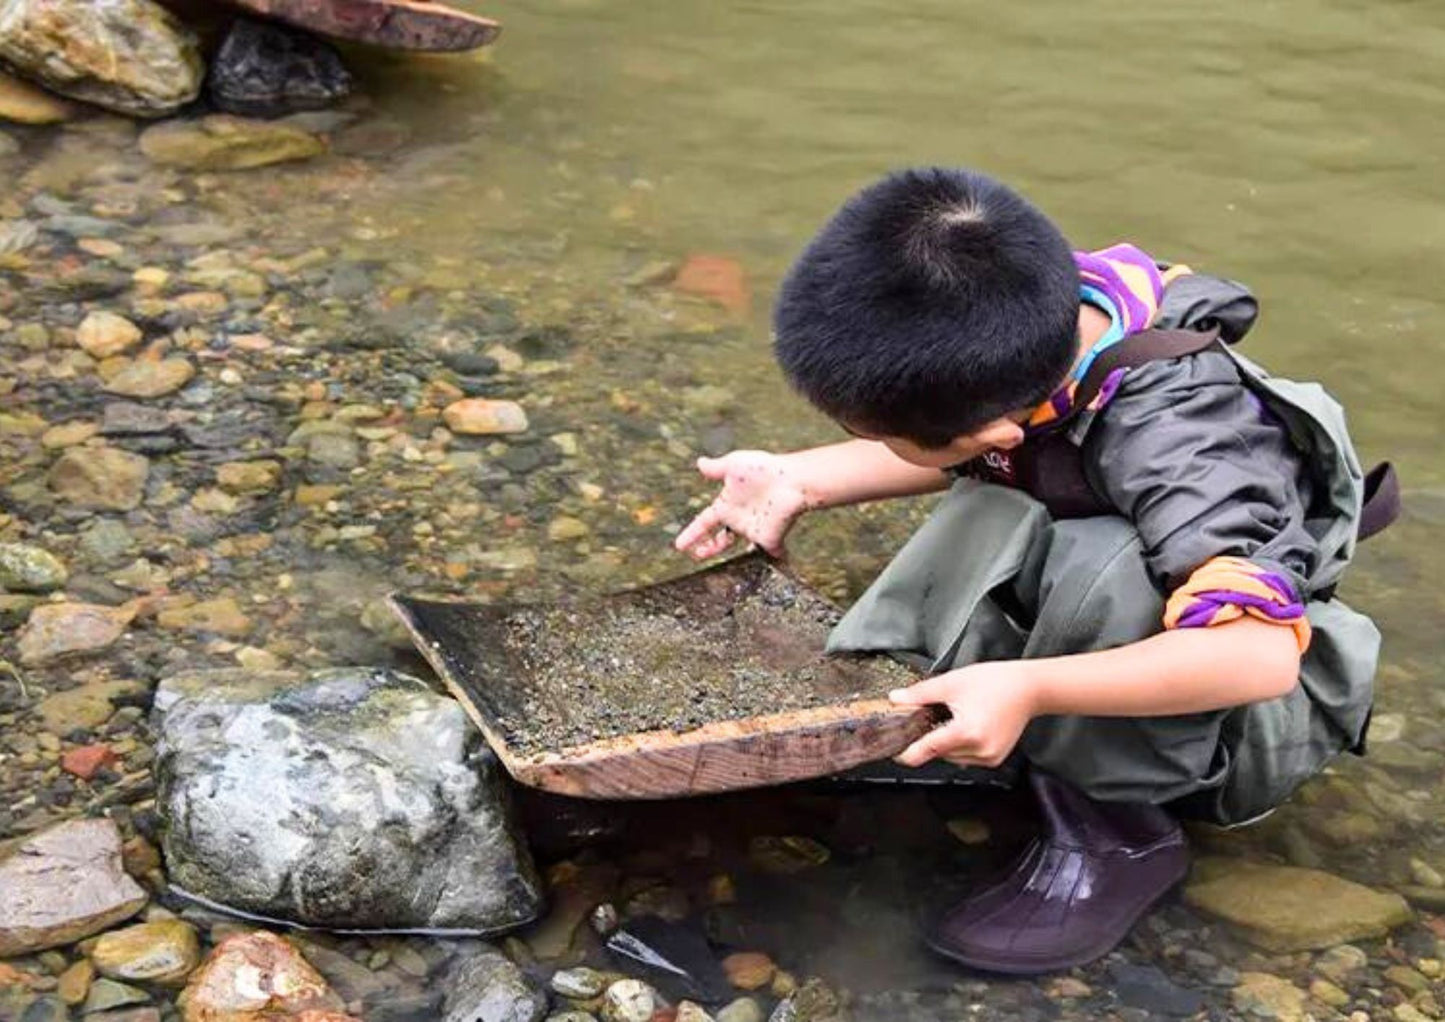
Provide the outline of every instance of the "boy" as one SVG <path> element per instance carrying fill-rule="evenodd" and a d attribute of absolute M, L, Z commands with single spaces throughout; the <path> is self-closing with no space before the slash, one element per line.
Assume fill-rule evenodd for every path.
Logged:
<path fill-rule="evenodd" d="M 1253 324 L 1255 300 L 1238 284 L 1158 264 L 1131 245 L 1075 254 L 1046 216 L 999 183 L 969 170 L 921 169 L 894 174 L 849 200 L 804 251 L 782 286 L 775 314 L 775 353 L 790 383 L 856 439 L 784 455 L 745 450 L 698 462 L 703 476 L 723 483 L 720 496 L 677 536 L 677 548 L 707 559 L 742 537 L 778 556 L 790 525 L 807 510 L 952 488 L 936 511 L 834 630 L 829 649 L 909 653 L 934 675 L 891 696 L 900 705 L 945 704 L 952 717 L 897 757 L 910 768 L 937 759 L 976 769 L 1022 764 L 1042 807 L 1043 832 L 1007 877 L 945 912 L 928 937 L 934 949 L 972 967 L 1025 974 L 1068 968 L 1105 955 L 1188 868 L 1178 814 L 1234 825 L 1267 812 L 1344 748 L 1358 750 L 1370 710 L 1379 636 L 1371 622 L 1332 597 L 1362 528 L 1366 489 L 1338 407 L 1317 387 L 1272 379 L 1228 348 Z"/>

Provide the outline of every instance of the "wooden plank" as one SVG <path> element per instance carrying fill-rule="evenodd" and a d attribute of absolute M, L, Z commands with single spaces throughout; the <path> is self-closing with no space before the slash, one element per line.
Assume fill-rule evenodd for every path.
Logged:
<path fill-rule="evenodd" d="M 424 0 L 229 0 L 234 6 L 308 30 L 337 38 L 395 49 L 422 51 L 461 51 L 479 48 L 493 41 L 502 29 L 498 22 Z"/>
<path fill-rule="evenodd" d="M 505 652 L 504 631 L 518 608 L 392 595 L 390 602 L 420 651 L 475 722 L 512 776 L 520 783 L 570 796 L 612 799 L 656 799 L 768 786 L 832 774 L 896 754 L 935 725 L 937 717 L 931 708 L 898 708 L 882 698 L 868 698 L 708 722 L 681 730 L 652 730 L 582 742 L 558 749 L 527 751 L 510 740 L 504 722 L 527 706 L 527 700 L 556 694 L 528 689 L 527 678 L 518 674 L 518 663 Z M 608 598 L 638 601 L 665 614 L 672 601 L 694 598 L 704 589 L 716 593 L 720 583 L 756 584 L 760 572 L 777 570 L 746 557 L 692 577 Z M 588 628 L 582 627 L 577 642 L 588 642 Z M 897 677 L 895 666 L 879 680 Z M 586 621 L 586 605 L 577 612 Z"/>

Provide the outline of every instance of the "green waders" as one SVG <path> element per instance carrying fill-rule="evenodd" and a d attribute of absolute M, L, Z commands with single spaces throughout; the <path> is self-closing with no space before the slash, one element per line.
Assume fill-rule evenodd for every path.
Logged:
<path fill-rule="evenodd" d="M 1313 641 L 1303 658 L 1299 687 L 1282 698 L 1221 711 L 1157 718 L 1042 717 L 1030 723 L 1017 750 L 1022 758 L 1102 801 L 1168 803 L 1182 814 L 1223 824 L 1244 822 L 1275 807 L 1343 750 L 1359 748 L 1370 711 L 1380 635 L 1370 619 L 1325 594 L 1332 592 L 1354 550 L 1363 496 L 1363 479 L 1338 406 L 1317 386 L 1270 378 L 1232 351 L 1251 387 L 1285 423 L 1319 470 L 1321 491 L 1308 526 L 1320 545 L 1319 566 L 1307 581 Z M 1054 521 L 1042 504 L 1020 490 L 962 479 L 833 631 L 830 651 L 890 651 L 924 660 L 934 673 L 985 660 L 1046 657 L 1104 649 L 1137 641 L 1162 631 L 1164 599 L 1148 578 L 1138 535 L 1128 521 L 1117 515 Z"/>

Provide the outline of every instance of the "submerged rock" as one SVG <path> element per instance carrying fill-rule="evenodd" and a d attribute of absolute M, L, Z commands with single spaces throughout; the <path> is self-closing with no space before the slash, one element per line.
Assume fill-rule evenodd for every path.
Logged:
<path fill-rule="evenodd" d="M 200 953 L 196 930 L 189 924 L 177 918 L 143 923 L 105 934 L 99 938 L 89 954 L 101 975 L 121 980 L 180 986 L 199 963 Z"/>
<path fill-rule="evenodd" d="M 143 335 L 141 329 L 125 317 L 107 311 L 98 311 L 88 314 L 76 330 L 76 341 L 81 348 L 97 359 L 104 359 L 127 352 L 141 341 Z"/>
<path fill-rule="evenodd" d="M 1240 983 L 1231 991 L 1231 998 L 1235 1007 L 1245 1015 L 1282 1022 L 1298 1022 L 1305 1018 L 1306 993 L 1287 980 L 1268 973 L 1249 972 L 1241 974 Z"/>
<path fill-rule="evenodd" d="M 150 0 L 106 0 L 88 3 L 57 3 L 52 0 L 4 0 L 0 5 L 0 59 L 59 94 L 88 102 L 116 112 L 141 117 L 163 117 L 198 97 L 204 69 L 196 40 L 163 6 Z"/>
<path fill-rule="evenodd" d="M 221 111 L 251 117 L 276 117 L 295 111 L 320 109 L 348 96 L 353 88 L 352 79 L 333 46 L 304 32 L 277 24 L 241 18 L 234 23 L 212 64 L 206 85 L 213 104 Z"/>
<path fill-rule="evenodd" d="M 383 669 L 339 668 L 301 675 L 230 670 L 181 675 L 163 680 L 155 699 L 159 745 L 157 802 L 166 826 L 163 845 L 172 880 L 181 889 L 237 910 L 314 925 L 348 928 L 436 928 L 488 933 L 519 926 L 537 915 L 541 892 L 529 856 L 517 838 L 496 762 L 455 701 L 434 694 L 419 680 Z"/>
<path fill-rule="evenodd" d="M 21 663 L 29 665 L 48 663 L 71 654 L 92 652 L 106 648 L 119 639 L 136 613 L 132 607 L 116 607 L 70 602 L 39 606 L 34 609 L 19 637 L 18 644 Z"/>
<path fill-rule="evenodd" d="M 84 819 L 64 823 L 17 843 L 0 861 L 0 958 L 61 946 L 81 940 L 135 914 L 147 903 L 146 893 L 123 871 L 120 834 L 112 820 Z"/>
<path fill-rule="evenodd" d="M 67 579 L 66 567 L 53 555 L 41 548 L 26 544 L 10 543 L 0 543 L 0 589 L 15 592 L 45 593 L 63 587 Z"/>
<path fill-rule="evenodd" d="M 547 997 L 521 971 L 512 961 L 495 949 L 482 948 L 458 959 L 447 976 L 443 1022 L 539 1022 L 547 1013 Z"/>
<path fill-rule="evenodd" d="M 448 428 L 455 433 L 467 435 L 496 435 L 522 433 L 529 428 L 528 418 L 523 408 L 514 401 L 467 398 L 455 402 L 444 409 L 443 418 Z"/>
<path fill-rule="evenodd" d="M 142 358 L 135 360 L 120 370 L 106 382 L 104 388 L 107 392 L 131 398 L 148 399 L 164 396 L 180 389 L 195 376 L 195 368 L 189 360 L 183 358 L 151 359 Z"/>
<path fill-rule="evenodd" d="M 350 1018 L 340 1012 L 343 1004 L 321 976 L 290 943 L 275 934 L 259 931 L 232 936 L 221 942 L 191 978 L 182 997 L 184 1022 L 233 1022 L 308 1015 L 317 1022 Z"/>
<path fill-rule="evenodd" d="M 149 472 L 149 461 L 143 456 L 109 447 L 86 447 L 66 450 L 51 468 L 47 481 L 51 490 L 62 499 L 81 508 L 96 510 L 131 511 L 140 504 Z"/>
<path fill-rule="evenodd" d="M 1183 896 L 1191 906 L 1226 920 L 1239 927 L 1248 940 L 1270 951 L 1283 952 L 1327 948 L 1359 939 L 1379 937 L 1411 920 L 1413 914 L 1405 900 L 1397 894 L 1378 891 L 1319 870 L 1218 859 L 1201 861 L 1196 867 L 1198 878 L 1187 885 Z"/>
<path fill-rule="evenodd" d="M 216 114 L 193 120 L 167 122 L 147 129 L 140 138 L 140 147 L 147 157 L 163 165 L 192 170 L 220 171 L 248 169 L 294 160 L 308 159 L 326 152 L 326 145 L 320 138 L 289 124 L 246 119 L 224 114 Z"/>
<path fill-rule="evenodd" d="M 6 120 L 27 124 L 49 124 L 64 121 L 73 116 L 74 109 L 70 104 L 0 70 L 0 120 Z"/>

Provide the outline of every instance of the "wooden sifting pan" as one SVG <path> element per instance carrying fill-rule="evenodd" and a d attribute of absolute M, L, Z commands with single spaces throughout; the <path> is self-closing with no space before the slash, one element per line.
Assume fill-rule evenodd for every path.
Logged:
<path fill-rule="evenodd" d="M 758 787 L 829 775 L 896 754 L 934 725 L 929 709 L 894 707 L 885 692 L 914 679 L 915 674 L 887 657 L 824 657 L 822 644 L 839 611 L 763 555 L 750 554 L 669 582 L 566 604 L 497 605 L 396 595 L 389 600 L 420 650 L 473 719 L 510 773 L 519 783 L 570 796 L 606 799 L 656 799 Z"/>

